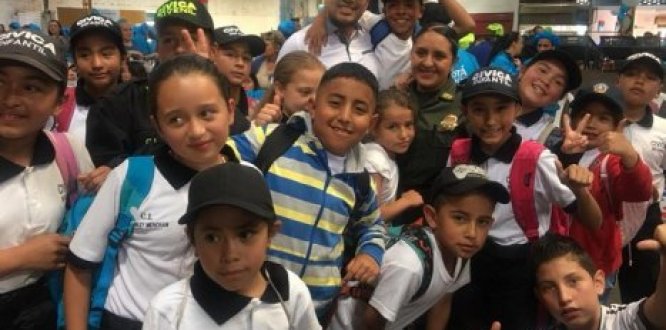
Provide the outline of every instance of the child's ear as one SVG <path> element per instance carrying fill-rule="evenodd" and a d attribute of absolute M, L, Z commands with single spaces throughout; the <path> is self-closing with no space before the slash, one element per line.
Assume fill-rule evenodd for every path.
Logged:
<path fill-rule="evenodd" d="M 597 295 L 601 296 L 604 293 L 605 289 L 605 276 L 604 271 L 600 269 L 595 272 L 595 273 L 593 277 L 594 286 L 597 293 Z"/>
<path fill-rule="evenodd" d="M 423 206 L 424 219 L 425 218 L 427 224 L 433 229 L 437 228 L 437 224 L 436 220 L 437 216 L 437 213 L 434 207 L 428 204 L 427 204 Z"/>
<path fill-rule="evenodd" d="M 236 103 L 234 99 L 230 98 L 227 101 L 227 109 L 229 117 L 228 125 L 230 126 L 234 123 L 235 117 L 235 113 Z"/>
<path fill-rule="evenodd" d="M 273 224 L 269 225 L 268 231 L 269 237 L 270 238 L 274 237 L 274 235 L 278 233 L 281 227 L 281 221 L 279 220 L 275 220 Z"/>

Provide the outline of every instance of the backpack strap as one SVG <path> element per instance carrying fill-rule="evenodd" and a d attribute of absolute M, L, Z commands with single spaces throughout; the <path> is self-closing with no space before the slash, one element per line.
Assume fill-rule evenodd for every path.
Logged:
<path fill-rule="evenodd" d="M 151 189 L 154 173 L 154 161 L 152 156 L 137 156 L 128 158 L 128 167 L 126 175 L 121 187 L 119 211 L 115 226 L 108 235 L 108 241 L 104 256 L 101 264 L 98 268 L 99 276 L 94 293 L 91 293 L 91 303 L 88 320 L 89 320 L 89 326 L 95 325 L 99 326 L 104 309 L 104 305 L 107 297 L 109 287 L 111 285 L 117 264 L 117 257 L 120 245 L 126 238 L 130 237 L 133 231 L 134 223 L 134 216 L 137 212 L 137 209 L 145 199 Z"/>
<path fill-rule="evenodd" d="M 607 167 L 608 162 L 609 158 L 609 154 L 602 154 L 604 153 L 598 155 L 590 166 L 590 170 L 599 165 L 599 170 L 602 183 L 603 187 L 605 191 L 605 196 L 610 205 L 613 206 L 614 204 L 611 187 L 610 186 L 609 177 Z"/>
<path fill-rule="evenodd" d="M 60 114 L 56 115 L 55 120 L 56 124 L 55 129 L 58 132 L 68 132 L 69 128 L 74 112 L 76 105 L 76 98 L 75 87 L 68 87 L 65 92 L 63 105 L 62 103 Z"/>
<path fill-rule="evenodd" d="M 537 240 L 539 236 L 538 228 L 539 226 L 536 209 L 534 195 L 535 189 L 534 189 L 536 170 L 539 157 L 544 148 L 542 145 L 534 141 L 523 141 L 513 159 L 509 176 L 509 190 L 511 193 L 511 202 L 516 221 L 523 231 L 529 242 L 533 242 Z"/>
<path fill-rule="evenodd" d="M 56 164 L 64 181 L 67 191 L 67 205 L 68 209 L 73 204 L 77 197 L 77 178 L 80 172 L 77 160 L 71 144 L 65 133 L 44 131 L 55 149 L 55 158 Z"/>
<path fill-rule="evenodd" d="M 305 131 L 306 127 L 303 119 L 299 117 L 293 117 L 286 124 L 282 124 L 277 127 L 267 136 L 256 157 L 254 164 L 263 174 L 266 174 L 273 163 L 276 160 L 286 152 Z"/>
<path fill-rule="evenodd" d="M 432 280 L 434 264 L 433 255 L 433 248 L 430 240 L 426 232 L 427 227 L 421 226 L 416 226 L 404 225 L 399 236 L 390 239 L 387 244 L 387 249 L 399 241 L 403 241 L 412 248 L 417 255 L 423 266 L 423 276 L 419 287 L 410 300 L 411 303 L 421 297 L 428 289 Z"/>
<path fill-rule="evenodd" d="M 386 19 L 382 19 L 374 25 L 370 30 L 370 34 L 371 42 L 373 49 L 374 50 L 382 40 L 386 38 L 391 32 L 391 29 Z"/>
<path fill-rule="evenodd" d="M 470 162 L 471 154 L 471 138 L 460 138 L 453 141 L 449 155 L 450 161 L 451 166 L 462 164 L 467 164 Z"/>
<path fill-rule="evenodd" d="M 536 141 L 542 144 L 546 145 L 545 144 L 547 140 L 555 128 L 554 121 L 555 120 L 551 120 L 545 127 L 539 135 Z"/>

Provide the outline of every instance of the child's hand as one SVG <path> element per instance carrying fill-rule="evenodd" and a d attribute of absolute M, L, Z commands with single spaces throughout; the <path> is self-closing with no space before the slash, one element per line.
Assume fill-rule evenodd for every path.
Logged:
<path fill-rule="evenodd" d="M 354 280 L 370 284 L 374 283 L 377 278 L 379 274 L 380 267 L 374 259 L 368 255 L 363 253 L 360 253 L 351 260 L 348 264 L 346 268 L 347 273 L 342 282 L 346 282 Z"/>
<path fill-rule="evenodd" d="M 184 48 L 186 52 L 196 54 L 203 57 L 207 59 L 211 57 L 211 52 L 210 43 L 204 32 L 202 28 L 197 28 L 196 35 L 196 42 L 192 37 L 187 29 L 181 30 L 182 41 L 184 44 Z"/>
<path fill-rule="evenodd" d="M 87 173 L 79 175 L 78 180 L 83 186 L 86 191 L 92 192 L 96 192 L 101 186 L 106 179 L 111 170 L 111 168 L 107 166 L 101 166 Z"/>
<path fill-rule="evenodd" d="M 282 101 L 282 97 L 276 94 L 273 99 L 273 103 L 269 103 L 265 104 L 255 116 L 254 121 L 255 126 L 262 126 L 271 123 L 280 122 L 282 115 L 281 105 Z"/>
<path fill-rule="evenodd" d="M 328 38 L 326 27 L 326 15 L 320 14 L 316 16 L 305 35 L 304 41 L 308 46 L 308 51 L 315 56 L 319 56 L 323 47 L 327 45 L 327 36 Z"/>
<path fill-rule="evenodd" d="M 578 165 L 574 164 L 569 166 L 564 170 L 563 175 L 564 175 L 563 180 L 574 192 L 578 191 L 581 189 L 585 189 L 590 186 L 593 180 L 593 173 L 586 168 Z"/>
<path fill-rule="evenodd" d="M 655 230 L 654 234 L 653 239 L 649 239 L 641 241 L 637 243 L 637 247 L 642 250 L 649 250 L 658 251 L 663 255 L 661 256 L 666 256 L 666 224 L 660 224 Z"/>
<path fill-rule="evenodd" d="M 68 250 L 68 246 L 71 239 L 68 237 L 50 233 L 34 236 L 28 240 L 21 246 L 17 257 L 21 259 L 25 269 L 32 270 L 51 270 L 65 267 L 65 257 Z"/>
<path fill-rule="evenodd" d="M 626 126 L 627 120 L 623 119 L 614 131 L 610 131 L 603 133 L 600 137 L 600 141 L 599 150 L 603 153 L 607 153 L 614 154 L 621 157 L 624 166 L 628 168 L 633 168 L 639 158 L 638 154 L 631 144 L 624 135 L 623 131 L 625 126 Z"/>
<path fill-rule="evenodd" d="M 419 193 L 415 190 L 410 190 L 408 191 L 407 191 L 402 194 L 400 199 L 404 201 L 408 207 L 415 207 L 422 206 L 424 203 L 423 198 L 420 193 Z"/>
<path fill-rule="evenodd" d="M 394 81 L 394 86 L 399 90 L 403 91 L 407 91 L 409 87 L 409 83 L 410 85 L 414 80 L 414 78 L 411 72 L 403 72 L 405 73 L 400 73 L 395 76 Z"/>
<path fill-rule="evenodd" d="M 578 124 L 575 130 L 571 128 L 571 122 L 569 114 L 563 114 L 563 134 L 564 132 L 563 142 L 561 147 L 561 151 L 566 154 L 572 154 L 581 153 L 585 151 L 588 144 L 588 140 L 586 136 L 582 134 L 583 131 L 586 126 L 588 121 L 590 117 L 590 114 L 586 114 Z"/>

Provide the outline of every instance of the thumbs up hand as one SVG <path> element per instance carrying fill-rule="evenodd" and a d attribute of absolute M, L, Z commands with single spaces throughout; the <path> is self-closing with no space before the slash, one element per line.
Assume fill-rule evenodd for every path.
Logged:
<path fill-rule="evenodd" d="M 271 123 L 276 123 L 280 121 L 282 117 L 282 111 L 281 107 L 282 103 L 282 96 L 276 93 L 273 99 L 273 103 L 268 103 L 263 106 L 255 116 L 253 121 L 256 126 L 262 126 Z"/>
<path fill-rule="evenodd" d="M 623 131 L 628 122 L 624 118 L 617 126 L 615 130 L 606 132 L 600 135 L 599 140 L 600 138 L 599 150 L 603 153 L 610 153 L 621 157 L 623 165 L 627 168 L 633 168 L 637 162 L 639 158 L 638 154 L 631 144 L 624 135 Z"/>

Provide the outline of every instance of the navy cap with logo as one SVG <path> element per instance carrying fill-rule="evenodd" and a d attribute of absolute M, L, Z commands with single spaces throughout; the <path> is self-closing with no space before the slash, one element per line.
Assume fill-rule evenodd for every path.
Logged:
<path fill-rule="evenodd" d="M 106 36 L 117 46 L 121 53 L 126 53 L 122 35 L 120 27 L 117 23 L 110 19 L 100 15 L 92 14 L 81 18 L 74 23 L 71 27 L 70 38 L 70 48 L 73 52 L 77 43 L 81 37 L 87 34 L 94 33 L 104 34 Z"/>
<path fill-rule="evenodd" d="M 649 71 L 656 73 L 662 81 L 664 77 L 664 70 L 661 59 L 657 56 L 651 53 L 645 52 L 641 53 L 636 53 L 628 56 L 625 63 L 619 72 L 621 74 L 625 72 L 630 69 L 642 66 L 647 67 Z"/>
<path fill-rule="evenodd" d="M 10 61 L 22 63 L 38 70 L 42 72 L 52 79 L 58 82 L 66 82 L 67 78 L 67 65 L 64 54 L 64 50 L 59 47 L 55 40 L 39 31 L 19 30 L 0 34 L 0 61 Z"/>
<path fill-rule="evenodd" d="M 517 87 L 517 77 L 502 69 L 490 67 L 486 67 L 480 69 L 473 73 L 471 77 L 468 78 L 462 89 L 462 102 L 465 103 L 472 97 L 484 94 L 496 94 L 508 97 L 520 103 L 520 99 Z"/>
<path fill-rule="evenodd" d="M 269 189 L 260 171 L 253 167 L 233 162 L 214 166 L 200 172 L 192 179 L 189 189 L 187 211 L 179 220 L 180 224 L 192 223 L 196 218 L 196 214 L 201 210 L 207 207 L 217 205 L 227 205 L 240 208 L 263 219 L 271 221 L 276 218 Z"/>
<path fill-rule="evenodd" d="M 169 0 L 158 7 L 155 16 L 156 27 L 158 31 L 166 24 L 172 23 L 185 23 L 212 33 L 214 26 L 212 17 L 206 7 L 199 0 Z"/>
<path fill-rule="evenodd" d="M 582 88 L 577 92 L 574 100 L 571 104 L 571 115 L 574 116 L 580 111 L 584 109 L 584 107 L 592 102 L 601 102 L 615 117 L 619 118 L 623 116 L 625 105 L 624 99 L 621 92 L 617 87 L 601 82 L 599 82 L 587 87 Z"/>
<path fill-rule="evenodd" d="M 537 53 L 526 66 L 529 67 L 541 61 L 548 60 L 552 60 L 560 62 L 563 66 L 567 75 L 567 80 L 565 90 L 567 92 L 574 90 L 579 87 L 582 82 L 582 73 L 577 63 L 567 52 L 557 49 L 553 49 Z"/>
<path fill-rule="evenodd" d="M 214 34 L 214 39 L 217 44 L 223 46 L 237 42 L 243 42 L 247 44 L 250 51 L 251 56 L 254 57 L 258 56 L 264 53 L 265 47 L 265 43 L 259 36 L 253 35 L 247 35 L 241 32 L 241 31 L 235 24 L 230 26 L 226 26 L 215 29 Z"/>
<path fill-rule="evenodd" d="M 430 193 L 429 203 L 433 203 L 436 198 L 441 195 L 452 195 L 457 196 L 476 191 L 483 193 L 498 203 L 505 204 L 510 201 L 510 196 L 508 190 L 501 184 L 495 181 L 488 179 L 486 172 L 478 166 L 462 164 L 451 167 L 447 167 L 443 169 L 433 183 Z"/>

